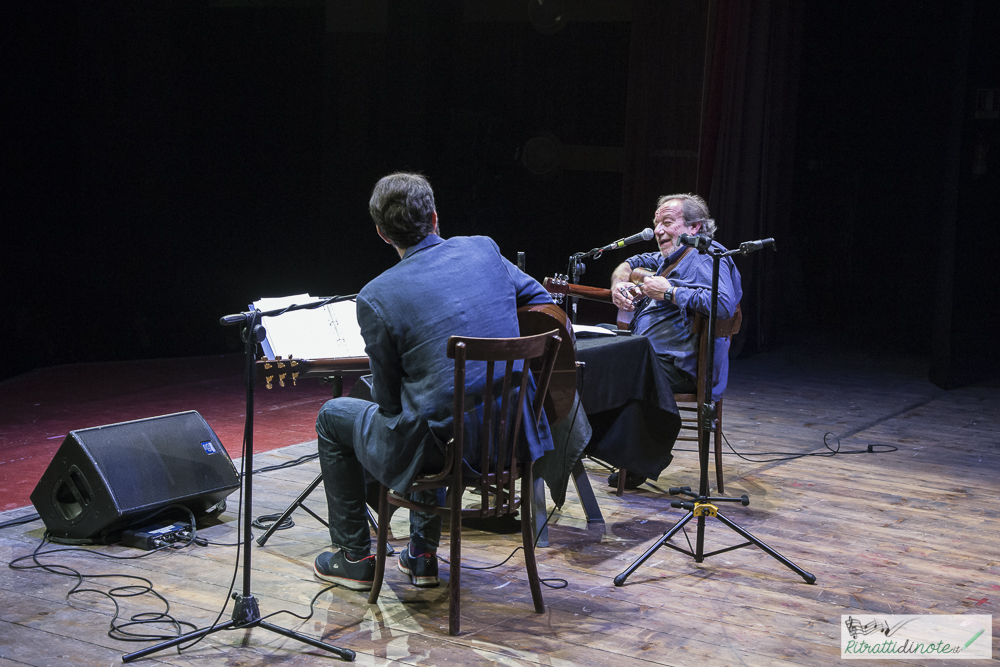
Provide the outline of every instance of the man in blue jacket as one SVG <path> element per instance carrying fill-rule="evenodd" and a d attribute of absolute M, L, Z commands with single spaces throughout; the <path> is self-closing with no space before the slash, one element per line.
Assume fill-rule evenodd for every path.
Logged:
<path fill-rule="evenodd" d="M 406 491 L 417 473 L 442 469 L 444 443 L 451 437 L 455 363 L 446 356 L 447 339 L 452 335 L 503 338 L 519 336 L 517 307 L 552 301 L 542 286 L 502 257 L 496 244 L 488 237 L 441 237 L 432 189 L 424 176 L 396 172 L 377 182 L 369 204 L 377 233 L 400 254 L 400 262 L 368 283 L 357 296 L 357 313 L 372 371 L 372 402 L 348 397 L 330 400 L 321 409 L 317 421 L 320 461 L 327 496 L 331 539 L 336 551 L 321 553 L 314 562 L 315 576 L 355 590 L 371 590 L 375 566 L 366 514 L 366 470 L 392 490 Z M 441 534 L 441 516 L 411 511 L 409 545 L 400 552 L 398 567 L 418 586 L 438 586 L 436 552 Z M 537 425 L 530 418 L 523 425 L 532 461 L 553 447 L 546 420 Z M 465 392 L 479 395 L 485 380 L 485 366 L 470 364 Z M 466 447 L 466 461 L 475 467 L 474 449 Z M 434 503 L 434 494 L 414 500 Z"/>

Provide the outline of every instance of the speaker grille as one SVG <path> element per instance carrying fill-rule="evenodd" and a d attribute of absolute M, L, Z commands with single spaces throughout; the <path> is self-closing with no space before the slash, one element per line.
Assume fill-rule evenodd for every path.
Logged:
<path fill-rule="evenodd" d="M 232 463 L 218 438 L 197 412 L 187 412 L 72 432 L 88 452 L 105 479 L 117 506 L 124 512 L 135 511 L 162 504 L 166 501 L 177 502 L 227 488 L 238 481 Z"/>
<path fill-rule="evenodd" d="M 181 503 L 199 517 L 239 487 L 239 477 L 220 440 L 197 411 L 190 411 L 70 432 L 31 495 L 32 502 L 53 537 L 77 540 L 95 539 L 165 506 Z"/>

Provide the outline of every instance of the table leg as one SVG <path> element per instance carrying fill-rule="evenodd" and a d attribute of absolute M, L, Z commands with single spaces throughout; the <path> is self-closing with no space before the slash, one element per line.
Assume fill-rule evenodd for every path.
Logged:
<path fill-rule="evenodd" d="M 604 518 L 585 470 L 581 459 L 576 462 L 571 473 L 573 482 L 576 489 L 587 518 L 588 524 L 605 524 Z"/>
<path fill-rule="evenodd" d="M 324 384 L 330 385 L 331 389 L 332 398 L 338 398 L 343 396 L 343 375 L 335 375 L 326 377 L 321 380 Z"/>

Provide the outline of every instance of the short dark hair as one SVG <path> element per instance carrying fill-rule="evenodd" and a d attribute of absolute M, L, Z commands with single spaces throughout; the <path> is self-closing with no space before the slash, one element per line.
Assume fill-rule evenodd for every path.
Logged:
<path fill-rule="evenodd" d="M 433 191 L 427 179 L 421 175 L 412 173 L 394 173 L 380 179 L 373 190 L 369 205 L 370 214 L 377 227 L 396 247 L 407 248 L 417 244 L 433 231 L 435 206 Z"/>
<path fill-rule="evenodd" d="M 715 221 L 709 215 L 708 207 L 703 198 L 695 194 L 681 193 L 680 194 L 666 195 L 659 198 L 656 205 L 657 209 L 667 202 L 673 200 L 681 201 L 685 224 L 691 226 L 698 222 L 703 223 L 699 233 L 713 239 L 717 228 Z"/>

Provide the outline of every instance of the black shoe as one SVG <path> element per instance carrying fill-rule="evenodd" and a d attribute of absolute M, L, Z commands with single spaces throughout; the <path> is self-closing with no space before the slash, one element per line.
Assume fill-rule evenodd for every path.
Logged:
<path fill-rule="evenodd" d="M 439 585 L 438 572 L 438 564 L 436 554 L 422 554 L 415 556 L 410 555 L 410 545 L 407 545 L 400 554 L 398 560 L 398 569 L 409 577 L 411 582 L 418 587 L 435 587 Z"/>
<path fill-rule="evenodd" d="M 628 472 L 626 474 L 624 489 L 637 489 L 642 484 L 646 482 L 648 478 Z M 610 475 L 607 481 L 609 486 L 617 489 L 619 480 L 619 472 L 617 471 Z"/>
<path fill-rule="evenodd" d="M 348 559 L 345 552 L 341 550 L 335 553 L 331 552 L 323 552 L 315 559 L 314 570 L 316 577 L 322 580 L 334 583 L 349 589 L 359 591 L 372 590 L 375 571 L 375 555 L 370 555 L 358 561 L 352 561 Z"/>

